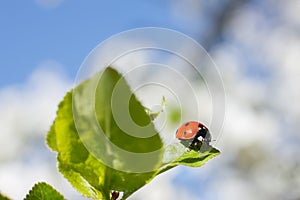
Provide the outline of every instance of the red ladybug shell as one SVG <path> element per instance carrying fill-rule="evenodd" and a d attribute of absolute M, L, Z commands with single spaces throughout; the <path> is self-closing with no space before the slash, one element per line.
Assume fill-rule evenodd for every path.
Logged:
<path fill-rule="evenodd" d="M 194 138 L 199 130 L 199 125 L 207 129 L 207 127 L 202 124 L 202 123 L 194 121 L 190 121 L 183 124 L 177 129 L 176 134 L 176 138 L 186 140 Z"/>

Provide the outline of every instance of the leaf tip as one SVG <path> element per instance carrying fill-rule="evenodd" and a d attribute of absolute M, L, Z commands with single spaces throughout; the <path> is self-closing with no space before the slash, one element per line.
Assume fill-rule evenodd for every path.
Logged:
<path fill-rule="evenodd" d="M 44 182 L 39 182 L 35 184 L 26 196 L 24 200 L 37 200 L 35 199 L 44 200 L 63 200 L 64 198 L 62 195 L 51 186 L 48 184 Z"/>

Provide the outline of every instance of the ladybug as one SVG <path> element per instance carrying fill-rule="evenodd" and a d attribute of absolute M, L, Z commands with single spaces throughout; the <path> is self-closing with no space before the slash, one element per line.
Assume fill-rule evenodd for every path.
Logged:
<path fill-rule="evenodd" d="M 194 121 L 190 121 L 183 124 L 177 129 L 176 134 L 176 138 L 180 140 L 182 144 L 189 147 L 190 149 L 199 150 L 202 144 L 204 144 L 208 146 L 211 141 L 211 135 L 207 127 L 201 123 L 199 122 Z"/>

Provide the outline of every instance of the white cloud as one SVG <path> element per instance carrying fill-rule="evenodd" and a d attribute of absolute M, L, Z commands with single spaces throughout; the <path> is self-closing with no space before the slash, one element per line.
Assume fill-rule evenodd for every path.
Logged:
<path fill-rule="evenodd" d="M 180 171 L 179 168 L 175 168 L 158 176 L 148 184 L 138 191 L 132 195 L 129 199 L 132 200 L 137 200 L 141 199 L 146 200 L 155 200 L 166 199 L 187 200 L 185 199 L 194 200 L 199 200 L 199 198 L 194 196 L 187 191 L 187 188 L 183 187 L 175 187 L 175 186 L 172 182 L 172 180 L 178 173 Z"/>
<path fill-rule="evenodd" d="M 299 27 L 300 25 L 300 12 L 299 14 L 300 6 L 300 1 L 296 0 L 285 1 L 283 0 L 281 1 L 279 1 L 278 8 L 285 8 L 280 10 L 284 11 L 283 12 L 284 17 L 286 18 L 285 21 L 286 22 L 290 24 L 295 25 L 295 27 Z"/>
<path fill-rule="evenodd" d="M 58 104 L 63 97 L 66 91 L 70 89 L 70 82 L 64 77 L 59 69 L 61 67 L 56 61 L 48 61 L 43 63 L 33 72 L 25 83 L 21 85 L 13 85 L 0 89 L 0 144 L 1 148 L 0 155 L 1 164 L 0 169 L 0 184 L 1 192 L 15 199 L 22 199 L 33 185 L 39 181 L 45 181 L 55 186 L 61 191 L 70 196 L 76 194 L 69 184 L 63 181 L 56 168 L 55 154 L 52 154 L 47 148 L 45 144 L 45 136 L 55 116 Z M 52 158 L 47 159 L 51 154 Z"/>
<path fill-rule="evenodd" d="M 64 77 L 52 68 L 58 68 L 54 62 L 43 63 L 43 66 L 35 71 L 23 85 L 15 85 L 0 89 L 0 132 L 1 136 L 0 145 L 2 149 L 0 153 L 0 160 L 12 158 L 16 156 L 24 145 L 29 137 L 41 136 L 45 135 L 51 124 L 56 112 L 58 103 L 62 99 L 64 94 L 70 87 L 70 83 L 67 82 Z"/>
<path fill-rule="evenodd" d="M 221 32 L 223 41 L 214 47 L 213 57 L 220 68 L 224 79 L 227 99 L 226 118 L 224 133 L 220 140 L 222 154 L 213 161 L 217 166 L 212 168 L 220 173 L 208 172 L 208 179 L 206 195 L 207 199 L 250 199 L 299 198 L 299 192 L 295 189 L 300 180 L 297 170 L 299 171 L 299 143 L 300 92 L 299 88 L 300 82 L 300 38 L 298 32 L 300 22 L 299 13 L 300 2 L 296 0 L 290 1 L 280 1 L 276 4 L 272 1 L 265 1 L 260 3 L 242 4 L 234 13 L 230 13 L 225 32 Z M 171 9 L 176 20 L 186 20 L 192 29 L 197 31 L 202 8 L 195 1 L 185 1 L 186 5 L 176 0 Z M 239 166 L 237 154 L 239 154 L 252 165 L 246 171 Z M 257 152 L 257 158 L 262 158 L 257 163 L 250 161 L 251 157 L 245 153 L 245 147 L 250 152 Z M 252 149 L 258 146 L 263 148 L 260 150 Z M 257 76 L 250 74 L 252 72 L 260 74 Z M 289 157 L 285 157 L 286 152 L 290 153 Z M 194 10 L 199 13 L 194 15 Z M 186 7 L 192 8 L 186 11 Z M 195 178 L 197 173 L 193 171 Z M 264 158 L 263 154 L 268 154 Z"/>
<path fill-rule="evenodd" d="M 32 163 L 30 164 L 19 161 L 3 164 L 0 167 L 0 183 L 1 193 L 6 195 L 13 199 L 23 199 L 29 191 L 36 183 L 41 182 L 46 182 L 52 186 L 61 193 L 68 199 L 83 199 L 79 193 L 75 191 L 67 181 L 58 171 L 55 164 L 54 160 L 49 161 L 43 164 L 41 160 L 39 163 Z"/>

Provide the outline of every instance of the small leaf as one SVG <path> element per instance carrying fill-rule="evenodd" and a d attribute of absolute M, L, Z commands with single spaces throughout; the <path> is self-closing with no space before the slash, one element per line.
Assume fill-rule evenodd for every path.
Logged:
<path fill-rule="evenodd" d="M 149 116 L 152 121 L 156 119 L 161 113 L 162 112 L 164 111 L 165 107 L 165 98 L 163 95 L 161 103 L 161 108 L 160 110 L 156 112 L 151 110 L 151 109 L 145 107 L 145 110 L 146 112 Z"/>
<path fill-rule="evenodd" d="M 29 193 L 24 200 L 38 200 L 64 200 L 64 197 L 52 187 L 46 183 L 42 182 L 35 185 L 34 186 L 29 192 Z"/>
<path fill-rule="evenodd" d="M 10 198 L 9 198 L 4 195 L 0 193 L 0 200 L 10 200 Z"/>

